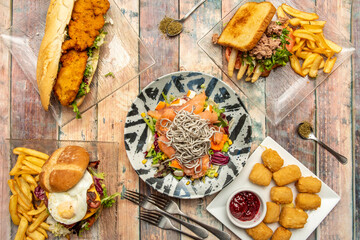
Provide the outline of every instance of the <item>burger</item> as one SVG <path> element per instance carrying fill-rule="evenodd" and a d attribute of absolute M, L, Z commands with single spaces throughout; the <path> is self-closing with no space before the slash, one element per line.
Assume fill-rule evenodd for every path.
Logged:
<path fill-rule="evenodd" d="M 95 171 L 99 162 L 89 162 L 89 154 L 84 148 L 77 146 L 68 146 L 56 150 L 45 163 L 39 176 L 39 185 L 34 192 L 36 197 L 44 202 L 51 217 L 46 221 L 51 224 L 50 229 L 55 236 L 64 236 L 73 232 L 79 234 L 91 227 L 99 216 L 103 208 L 112 206 L 118 193 L 108 196 L 104 182 L 104 174 Z"/>

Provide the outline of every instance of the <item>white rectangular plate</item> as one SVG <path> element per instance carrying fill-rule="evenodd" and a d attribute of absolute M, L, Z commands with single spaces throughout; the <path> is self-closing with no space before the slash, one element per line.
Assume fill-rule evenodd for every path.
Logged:
<path fill-rule="evenodd" d="M 273 186 L 276 186 L 273 180 L 270 185 L 265 187 L 263 186 L 259 186 L 250 182 L 248 178 L 255 163 L 262 163 L 261 155 L 265 148 L 270 148 L 277 151 L 284 160 L 284 166 L 288 165 L 295 164 L 299 167 L 304 177 L 309 176 L 318 177 L 313 173 L 270 137 L 267 137 L 255 151 L 248 160 L 246 165 L 238 177 L 233 182 L 220 192 L 214 200 L 208 205 L 207 210 L 235 234 L 243 240 L 252 239 L 245 231 L 245 230 L 238 227 L 231 223 L 226 214 L 226 203 L 229 197 L 236 189 L 248 186 L 259 192 L 266 201 L 270 201 L 270 191 Z M 335 193 L 330 187 L 320 180 L 322 184 L 321 192 L 317 194 L 322 198 L 321 207 L 316 210 L 308 211 L 308 218 L 307 223 L 303 229 L 291 229 L 292 233 L 291 240 L 302 240 L 307 238 L 317 227 L 330 212 L 340 200 L 340 196 Z M 291 188 L 295 199 L 297 194 L 297 191 L 294 183 L 286 185 Z M 278 223 L 266 224 L 274 231 L 280 226 Z"/>

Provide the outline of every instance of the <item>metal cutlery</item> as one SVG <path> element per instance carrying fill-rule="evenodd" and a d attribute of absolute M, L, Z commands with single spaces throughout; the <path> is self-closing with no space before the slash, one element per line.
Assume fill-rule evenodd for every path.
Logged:
<path fill-rule="evenodd" d="M 206 224 L 199 221 L 193 218 L 188 216 L 181 211 L 178 206 L 175 202 L 169 199 L 155 195 L 156 194 L 151 194 L 148 198 L 149 202 L 153 203 L 154 205 L 167 212 L 171 214 L 174 214 L 182 216 L 198 224 L 203 227 L 209 231 L 218 238 L 222 240 L 231 240 L 230 235 L 218 229 Z"/>
<path fill-rule="evenodd" d="M 144 221 L 154 225 L 158 227 L 166 230 L 170 230 L 178 232 L 196 240 L 201 240 L 204 238 L 200 238 L 192 235 L 183 231 L 182 231 L 174 226 L 168 218 L 156 212 L 152 211 L 141 211 L 140 214 L 140 219 Z"/>
<path fill-rule="evenodd" d="M 198 236 L 202 238 L 204 238 L 208 237 L 208 233 L 204 228 L 196 226 L 192 224 L 177 218 L 166 212 L 162 210 L 149 201 L 147 196 L 144 195 L 140 193 L 129 190 L 126 190 L 125 194 L 122 196 L 126 199 L 133 202 L 133 203 L 137 204 L 145 209 L 152 211 L 155 211 L 162 214 L 171 219 L 178 222 L 186 227 L 193 232 Z"/>

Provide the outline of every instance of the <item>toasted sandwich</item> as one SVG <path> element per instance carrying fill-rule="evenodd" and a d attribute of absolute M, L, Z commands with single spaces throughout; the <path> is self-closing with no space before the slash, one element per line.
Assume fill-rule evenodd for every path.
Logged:
<path fill-rule="evenodd" d="M 246 81 L 254 82 L 261 76 L 267 76 L 274 67 L 285 65 L 289 61 L 290 51 L 294 41 L 292 34 L 292 29 L 286 27 L 288 19 L 279 19 L 276 21 L 271 21 L 276 12 L 276 9 L 271 2 L 263 2 L 259 3 L 253 2 L 247 2 L 238 9 L 221 34 L 218 38 L 213 37 L 213 41 L 220 45 L 227 47 L 226 52 L 226 58 L 228 61 L 228 73 L 231 78 L 235 69 L 239 69 L 237 76 L 238 81 L 242 78 L 246 72 Z"/>

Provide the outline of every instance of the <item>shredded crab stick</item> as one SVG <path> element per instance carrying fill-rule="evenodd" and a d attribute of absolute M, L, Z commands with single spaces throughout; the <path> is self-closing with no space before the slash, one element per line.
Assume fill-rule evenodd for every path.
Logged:
<path fill-rule="evenodd" d="M 249 64 L 245 62 L 247 61 L 244 60 L 243 61 L 237 75 L 237 80 L 240 80 L 243 76 L 245 73 L 247 69 Z"/>

